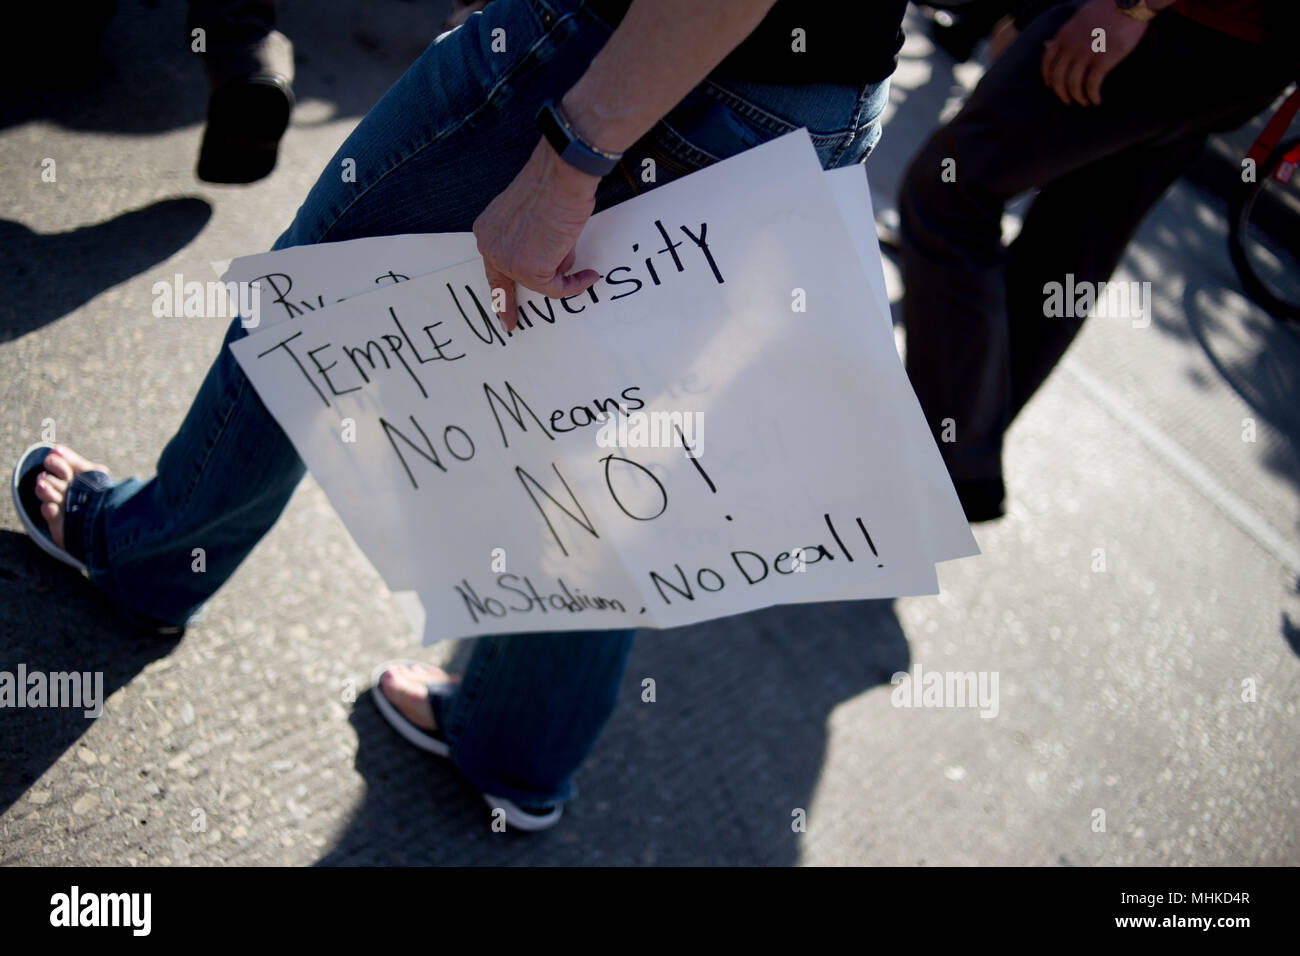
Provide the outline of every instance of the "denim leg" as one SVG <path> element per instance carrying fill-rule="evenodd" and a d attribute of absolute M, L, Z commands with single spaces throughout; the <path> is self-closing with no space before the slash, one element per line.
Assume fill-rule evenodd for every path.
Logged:
<path fill-rule="evenodd" d="M 244 332 L 235 320 L 179 431 L 164 448 L 154 478 L 143 483 L 133 479 L 115 485 L 107 492 L 89 527 L 87 561 L 91 582 L 132 614 L 180 627 L 228 578 L 278 518 L 305 472 L 305 466 L 242 372 L 227 346 Z"/>
<path fill-rule="evenodd" d="M 609 35 L 605 25 L 573 11 L 557 11 L 537 0 L 499 0 L 460 29 L 440 37 L 364 118 L 329 164 L 275 248 L 362 236 L 468 230 L 477 214 L 521 168 L 538 137 L 533 119 L 543 99 L 563 93 Z M 246 332 L 236 319 L 181 428 L 161 455 L 155 479 L 122 481 L 107 492 L 88 519 L 86 558 L 92 583 L 133 614 L 178 627 L 226 581 L 279 516 L 305 471 L 301 460 L 240 369 L 227 346 Z M 340 175 L 344 158 L 355 161 L 355 182 Z M 497 28 L 505 31 L 507 53 L 493 51 Z"/>
<path fill-rule="evenodd" d="M 572 775 L 586 758 L 614 709 L 635 630 L 580 631 L 525 635 L 479 637 L 457 692 L 441 709 L 441 726 L 452 748 L 452 760 L 465 777 L 481 791 L 512 800 L 523 806 L 544 806 L 570 799 L 575 793 Z"/>

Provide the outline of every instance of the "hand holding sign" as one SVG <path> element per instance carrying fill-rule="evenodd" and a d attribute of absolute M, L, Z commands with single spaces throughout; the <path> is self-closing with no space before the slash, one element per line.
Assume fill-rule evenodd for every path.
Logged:
<path fill-rule="evenodd" d="M 492 296 L 492 308 L 501 318 L 508 333 L 518 326 L 516 282 L 528 289 L 555 299 L 576 295 L 600 280 L 600 274 L 590 268 L 569 275 L 575 261 L 575 246 L 594 209 L 598 178 L 584 173 L 561 161 L 545 141 L 539 143 L 524 167 L 507 188 L 492 201 L 472 226 Z"/>

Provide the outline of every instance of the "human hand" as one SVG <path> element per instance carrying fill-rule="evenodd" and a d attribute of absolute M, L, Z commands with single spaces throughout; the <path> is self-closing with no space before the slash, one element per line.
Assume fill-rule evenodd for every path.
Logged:
<path fill-rule="evenodd" d="M 586 174 L 562 161 L 546 141 L 542 139 L 521 171 L 477 218 L 473 226 L 491 292 L 492 305 L 508 332 L 517 327 L 516 282 L 533 291 L 555 298 L 574 295 L 595 284 L 600 275 L 591 268 L 572 274 L 577 239 L 593 211 L 598 177 Z"/>
<path fill-rule="evenodd" d="M 1043 79 L 1064 104 L 1101 105 L 1100 91 L 1104 78 L 1136 47 L 1146 31 L 1148 24 L 1125 15 L 1117 8 L 1113 0 L 1088 0 L 1060 29 L 1054 37 L 1045 44 L 1041 67 Z M 1101 44 L 1105 50 L 1094 52 L 1094 44 Z M 1093 33 L 1099 29 L 1105 32 L 1094 39 Z"/>

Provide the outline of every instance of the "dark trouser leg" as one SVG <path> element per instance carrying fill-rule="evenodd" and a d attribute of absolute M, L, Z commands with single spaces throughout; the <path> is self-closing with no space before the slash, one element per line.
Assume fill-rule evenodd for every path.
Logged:
<path fill-rule="evenodd" d="M 291 84 L 293 79 L 293 53 L 290 41 L 276 30 L 278 0 L 190 0 L 188 19 L 191 49 L 195 49 L 193 30 L 203 30 L 203 51 L 193 50 L 203 61 L 211 89 L 216 89 L 232 78 L 261 73 L 277 73 Z"/>
<path fill-rule="evenodd" d="M 1044 287 L 1051 282 L 1065 284 L 1067 275 L 1072 275 L 1074 284 L 1091 283 L 1095 289 L 1112 275 L 1142 219 L 1179 175 L 1195 160 L 1204 144 L 1204 136 L 1195 135 L 1165 144 L 1121 152 L 1053 181 L 1041 190 L 1028 209 L 1020 233 L 1009 248 L 1006 277 L 1009 359 L 1008 423 L 1016 416 L 1059 360 L 1083 324 L 1084 316 L 1047 316 Z"/>
<path fill-rule="evenodd" d="M 1231 39 L 1171 13 L 1156 19 L 1137 49 L 1106 78 L 1100 107 L 1064 106 L 1042 82 L 1039 65 L 1042 47 L 1073 12 L 1067 4 L 1040 15 L 983 79 L 962 111 L 932 137 L 910 164 L 900 195 L 901 243 L 908 373 L 957 486 L 1000 486 L 1002 437 L 1013 417 L 1064 350 L 1076 329 L 1042 326 L 1042 274 L 1108 277 L 1137 223 L 1192 154 L 1189 145 L 1209 130 L 1235 126 L 1263 107 L 1287 82 L 1288 70 L 1251 45 Z M 1028 235 L 1011 257 L 1002 245 L 1000 219 L 1008 200 L 1035 187 L 1044 190 L 1026 228 Z M 1009 263 L 1015 275 L 1011 318 L 1007 296 Z M 1104 206 L 1110 221 L 1093 213 Z"/>

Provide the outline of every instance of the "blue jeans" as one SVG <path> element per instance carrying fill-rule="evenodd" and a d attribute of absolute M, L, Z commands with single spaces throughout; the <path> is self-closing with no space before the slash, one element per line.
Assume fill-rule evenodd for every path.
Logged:
<path fill-rule="evenodd" d="M 379 235 L 468 231 L 477 215 L 522 167 L 540 137 L 533 120 L 543 100 L 559 97 L 576 81 L 612 31 L 579 0 L 498 0 L 461 27 L 438 38 L 364 118 L 329 163 L 275 248 Z M 145 483 L 131 478 L 108 489 L 87 509 L 86 558 L 92 583 L 134 616 L 180 626 L 225 582 L 279 516 L 306 470 L 293 447 L 257 396 L 226 346 L 246 333 L 236 319 L 186 418 L 159 458 L 156 477 Z M 574 794 L 572 779 L 614 707 L 634 631 L 622 630 L 478 638 L 460 688 L 439 715 L 456 765 L 475 787 L 530 807 L 566 800 Z M 888 83 L 859 87 L 833 85 L 793 87 L 706 80 L 627 153 L 623 164 L 598 187 L 597 210 L 800 126 L 809 128 L 824 166 L 860 163 L 876 143 Z M 193 548 L 205 549 L 206 571 L 193 573 Z M 355 159 L 356 182 L 342 182 L 343 160 Z M 495 29 L 505 29 L 506 52 L 492 52 Z M 655 183 L 643 182 L 646 158 L 654 160 Z"/>

